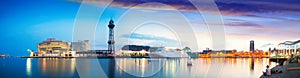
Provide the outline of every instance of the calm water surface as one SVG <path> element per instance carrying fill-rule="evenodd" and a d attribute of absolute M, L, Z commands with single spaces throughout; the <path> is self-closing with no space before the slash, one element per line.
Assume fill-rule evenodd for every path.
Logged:
<path fill-rule="evenodd" d="M 265 66 L 269 64 L 272 68 L 277 64 L 273 62 L 269 62 L 268 58 L 193 58 L 195 59 L 181 58 L 174 59 L 168 58 L 121 58 L 113 59 L 103 58 L 99 59 L 95 58 L 96 59 L 88 58 L 90 59 L 78 58 L 25 58 L 11 57 L 9 58 L 0 58 L 0 77 L 3 78 L 37 77 L 64 77 L 62 78 L 71 77 L 75 78 L 80 77 L 106 77 L 117 78 L 148 77 L 155 78 L 159 77 L 164 78 L 175 78 L 173 77 L 182 78 L 189 78 L 193 77 L 197 78 L 201 78 L 205 77 L 210 78 L 214 77 L 229 78 L 257 78 L 262 75 L 262 71 L 265 71 Z M 193 65 L 189 67 L 186 63 L 192 61 Z"/>

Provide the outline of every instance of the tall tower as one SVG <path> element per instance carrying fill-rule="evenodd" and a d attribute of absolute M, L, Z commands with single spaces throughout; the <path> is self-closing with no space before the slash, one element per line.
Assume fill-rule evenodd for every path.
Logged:
<path fill-rule="evenodd" d="M 254 50 L 254 40 L 251 40 L 250 43 L 250 52 L 252 52 L 253 54 Z"/>
<path fill-rule="evenodd" d="M 108 42 L 108 47 L 109 53 L 107 54 L 113 54 L 115 51 L 114 42 L 115 44 L 114 39 L 114 32 L 113 28 L 115 27 L 114 22 L 112 19 L 109 21 L 108 29 L 109 27 L 109 38 L 107 44 Z"/>

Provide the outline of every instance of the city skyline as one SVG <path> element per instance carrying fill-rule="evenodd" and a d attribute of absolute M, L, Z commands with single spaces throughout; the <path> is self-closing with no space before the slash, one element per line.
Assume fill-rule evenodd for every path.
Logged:
<path fill-rule="evenodd" d="M 26 49 L 33 49 L 37 51 L 36 44 L 48 38 L 56 38 L 70 42 L 72 41 L 72 36 L 73 26 L 75 19 L 85 21 L 87 27 L 91 21 L 95 21 L 92 17 L 100 17 L 98 16 L 89 16 L 88 12 L 92 12 L 100 8 L 103 8 L 102 5 L 94 2 L 87 0 L 86 4 L 89 9 L 86 15 L 88 18 L 76 18 L 78 7 L 79 9 L 81 3 L 77 1 L 71 1 L 59 0 L 57 1 L 45 1 L 37 3 L 30 1 L 22 3 L 16 3 L 13 1 L 3 1 L 0 6 L 5 7 L 0 9 L 2 12 L 1 17 L 1 42 L 3 45 L 1 46 L 0 53 L 15 55 L 27 55 Z M 226 42 L 226 49 L 234 49 L 248 51 L 249 49 L 249 40 L 255 40 L 255 49 L 268 50 L 269 47 L 273 47 L 285 41 L 295 41 L 300 39 L 300 33 L 299 29 L 300 19 L 296 17 L 300 17 L 299 8 L 299 2 L 274 0 L 252 1 L 233 1 L 215 0 L 221 13 L 224 22 Z M 160 2 L 168 5 L 172 5 L 173 9 L 168 7 L 159 7 L 151 5 L 133 8 L 133 11 L 142 12 L 131 17 L 138 17 L 151 18 L 152 16 L 170 19 L 166 22 L 175 23 L 170 26 L 184 26 L 184 24 L 170 18 L 167 14 L 174 11 L 174 8 L 180 11 L 189 21 L 196 35 L 198 42 L 198 51 L 208 48 L 211 48 L 212 42 L 209 31 L 201 14 L 195 12 L 195 8 L 191 8 L 191 4 L 185 1 L 177 1 L 171 2 L 156 0 L 150 0 L 156 2 Z M 110 19 L 112 18 L 116 23 L 116 29 L 118 29 L 118 23 L 120 18 L 122 18 L 122 14 L 135 5 L 145 2 L 138 0 L 133 0 L 130 2 L 123 0 L 115 0 L 110 6 L 106 8 L 99 21 L 96 29 L 95 40 L 91 40 L 91 49 L 107 49 L 107 35 L 108 30 L 107 26 Z M 132 44 L 143 45 L 155 45 L 176 46 L 178 41 L 173 33 L 169 30 L 158 25 L 150 25 L 137 30 L 132 35 L 131 33 Z M 114 37 L 119 38 L 128 38 L 123 35 L 130 35 L 128 34 L 123 34 Z M 128 26 L 134 25 L 135 21 L 128 21 Z M 159 13 L 162 15 L 145 15 L 143 14 L 154 13 Z M 214 12 L 207 11 L 202 13 L 210 14 L 214 14 Z M 220 24 L 215 24 L 215 26 L 220 26 Z M 48 3 L 50 3 L 56 4 L 54 5 Z M 123 43 L 118 45 L 124 45 Z M 18 48 L 14 47 L 18 46 Z M 166 41 L 168 42 L 161 42 Z"/>

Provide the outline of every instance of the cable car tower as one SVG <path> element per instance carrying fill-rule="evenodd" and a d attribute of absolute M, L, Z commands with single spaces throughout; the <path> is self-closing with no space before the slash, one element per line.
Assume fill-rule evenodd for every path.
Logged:
<path fill-rule="evenodd" d="M 114 32 L 113 28 L 115 27 L 114 22 L 112 19 L 109 21 L 108 29 L 109 27 L 109 36 L 107 44 L 108 42 L 108 54 L 114 54 L 115 50 L 114 43 L 115 43 L 114 38 Z"/>

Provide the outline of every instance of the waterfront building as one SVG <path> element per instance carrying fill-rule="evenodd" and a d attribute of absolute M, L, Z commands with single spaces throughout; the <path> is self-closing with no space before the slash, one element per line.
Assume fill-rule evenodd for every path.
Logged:
<path fill-rule="evenodd" d="M 89 51 L 90 49 L 90 44 L 89 40 L 78 40 L 78 42 L 72 42 L 71 47 L 72 45 L 72 50 L 77 52 L 82 51 Z"/>
<path fill-rule="evenodd" d="M 47 56 L 60 56 L 60 54 L 67 53 L 71 50 L 71 44 L 70 42 L 66 42 L 61 40 L 58 40 L 54 38 L 48 38 L 48 39 L 38 44 L 38 53 L 42 55 L 42 56 L 46 55 Z"/>
<path fill-rule="evenodd" d="M 300 46 L 300 40 L 296 40 L 298 41 L 286 41 L 278 44 L 278 46 L 276 50 L 275 51 L 276 54 L 285 55 L 295 54 L 299 54 Z"/>
<path fill-rule="evenodd" d="M 255 50 L 254 45 L 254 40 L 251 40 L 250 43 L 250 52 L 253 53 L 254 53 Z"/>

